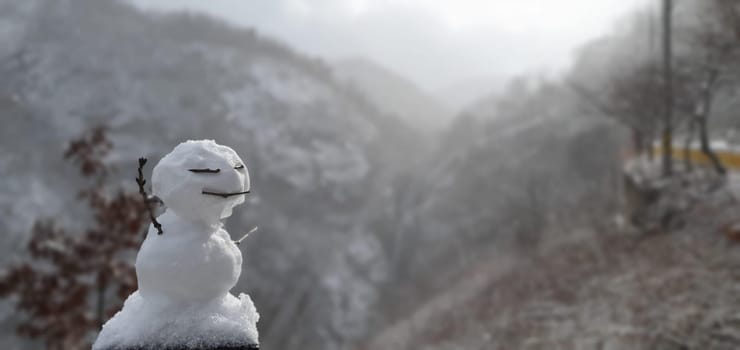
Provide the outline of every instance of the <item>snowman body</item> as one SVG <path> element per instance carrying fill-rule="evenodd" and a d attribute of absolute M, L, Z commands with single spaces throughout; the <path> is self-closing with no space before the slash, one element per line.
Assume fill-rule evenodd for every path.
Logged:
<path fill-rule="evenodd" d="M 244 163 L 232 149 L 209 140 L 183 142 L 163 158 L 154 169 L 152 179 L 153 193 L 162 199 L 168 210 L 158 218 L 165 232 L 160 235 L 152 225 L 137 256 L 136 269 L 139 289 L 127 299 L 122 310 L 106 323 L 94 345 L 92 350 L 129 349 L 205 349 L 224 347 L 254 349 L 258 343 L 257 322 L 259 317 L 249 296 L 242 294 L 237 298 L 228 292 L 236 285 L 241 271 L 242 257 L 240 251 L 223 228 L 221 220 L 231 215 L 233 207 L 244 202 L 244 196 L 249 190 L 250 185 L 248 173 Z"/>
<path fill-rule="evenodd" d="M 232 241 L 229 235 L 223 228 L 206 226 L 195 228 L 193 223 L 184 220 L 175 214 L 169 212 L 162 215 L 159 220 L 163 227 L 167 227 L 167 233 L 158 236 L 155 230 L 149 233 L 138 254 L 136 268 L 140 294 L 147 298 L 161 298 L 168 302 L 201 302 L 224 296 L 237 282 L 241 271 L 242 257 L 238 248 Z"/>

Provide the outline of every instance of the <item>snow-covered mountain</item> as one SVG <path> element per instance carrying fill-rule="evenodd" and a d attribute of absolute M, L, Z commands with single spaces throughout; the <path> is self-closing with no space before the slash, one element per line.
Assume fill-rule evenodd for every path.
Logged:
<path fill-rule="evenodd" d="M 338 61 L 333 64 L 333 68 L 336 78 L 352 86 L 362 92 L 385 112 L 398 116 L 417 129 L 425 131 L 436 131 L 450 123 L 455 115 L 452 109 L 408 79 L 377 63 L 363 58 L 355 58 Z"/>
<path fill-rule="evenodd" d="M 51 217 L 66 225 L 84 225 L 84 210 L 77 208 L 74 192 L 81 184 L 72 166 L 61 160 L 65 143 L 94 126 L 107 125 L 115 149 L 108 161 L 118 168 L 122 186 L 134 191 L 135 159 L 144 155 L 155 161 L 179 142 L 191 138 L 212 138 L 237 150 L 251 169 L 254 189 L 249 201 L 227 224 L 234 235 L 258 223 L 261 231 L 244 247 L 245 265 L 239 288 L 251 293 L 263 316 L 259 324 L 264 348 L 334 349 L 364 330 L 368 308 L 376 292 L 370 280 L 382 278 L 382 273 L 356 272 L 352 261 L 382 261 L 373 233 L 367 231 L 365 204 L 379 188 L 378 182 L 406 157 L 403 150 L 412 151 L 416 135 L 400 121 L 381 112 L 357 93 L 345 90 L 323 63 L 300 55 L 250 29 L 237 28 L 198 14 L 150 14 L 115 0 L 0 0 L 0 54 L 0 171 L 5 183 L 0 189 L 0 225 L 8 251 L 19 247 L 35 218 Z M 357 255 L 358 241 L 364 252 Z"/>

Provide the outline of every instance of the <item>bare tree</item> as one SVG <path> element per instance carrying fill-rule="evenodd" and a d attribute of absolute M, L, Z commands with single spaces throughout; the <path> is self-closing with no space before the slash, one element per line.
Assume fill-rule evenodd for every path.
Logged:
<path fill-rule="evenodd" d="M 652 158 L 653 152 L 652 142 L 656 139 L 661 121 L 660 116 L 664 107 L 663 102 L 664 82 L 658 74 L 660 67 L 656 62 L 646 61 L 635 65 L 626 71 L 614 74 L 606 81 L 603 93 L 596 93 L 574 82 L 569 82 L 570 87 L 586 102 L 599 113 L 615 120 L 629 129 L 632 134 L 633 145 L 638 154 L 647 152 Z"/>
<path fill-rule="evenodd" d="M 111 148 L 103 129 L 99 128 L 71 143 L 65 156 L 77 164 L 83 176 L 94 180 L 90 188 L 80 191 L 80 198 L 86 201 L 92 211 L 95 224 L 84 232 L 71 232 L 57 226 L 53 220 L 39 220 L 34 227 L 28 245 L 29 258 L 24 262 L 15 265 L 0 274 L 0 297 L 16 296 L 15 306 L 19 313 L 19 334 L 44 341 L 48 349 L 62 350 L 90 349 L 90 335 L 98 331 L 106 319 L 119 310 L 125 297 L 138 287 L 131 256 L 139 246 L 143 229 L 148 220 L 147 211 L 137 192 L 118 191 L 113 196 L 103 188 L 110 168 L 101 160 Z"/>
<path fill-rule="evenodd" d="M 608 90 L 608 100 L 607 105 L 612 115 L 632 130 L 636 149 L 640 152 L 652 152 L 652 142 L 656 136 L 659 124 L 659 114 L 663 107 L 660 103 L 663 89 L 663 83 L 656 74 L 658 67 L 653 63 L 649 62 L 638 66 L 633 70 L 625 74 L 618 75 L 611 80 Z"/>
<path fill-rule="evenodd" d="M 727 171 L 712 148 L 711 143 L 709 123 L 715 98 L 723 90 L 737 85 L 739 78 L 737 61 L 740 57 L 740 4 L 735 0 L 703 0 L 694 2 L 693 15 L 685 21 L 690 22 L 680 38 L 689 49 L 682 57 L 681 64 L 691 77 L 693 88 L 693 111 L 691 117 L 691 124 L 697 127 L 702 151 L 719 174 L 723 174 Z"/>

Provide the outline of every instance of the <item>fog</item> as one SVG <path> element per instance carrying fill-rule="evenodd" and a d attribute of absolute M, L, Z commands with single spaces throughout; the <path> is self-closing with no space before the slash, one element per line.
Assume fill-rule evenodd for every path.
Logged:
<path fill-rule="evenodd" d="M 505 78 L 528 72 L 554 74 L 565 69 L 572 63 L 573 51 L 586 42 L 613 30 L 620 19 L 644 4 L 646 0 L 605 0 L 599 1 L 577 0 L 557 1 L 525 0 L 519 1 L 497 0 L 488 1 L 472 0 L 449 1 L 445 0 L 409 0 L 405 1 L 333 0 L 312 1 L 294 0 L 218 0 L 214 1 L 134 0 L 139 5 L 160 10 L 185 9 L 210 13 L 235 23 L 251 26 L 301 51 L 329 60 L 361 57 L 370 59 L 404 75 L 422 87 L 432 92 L 483 76 Z"/>

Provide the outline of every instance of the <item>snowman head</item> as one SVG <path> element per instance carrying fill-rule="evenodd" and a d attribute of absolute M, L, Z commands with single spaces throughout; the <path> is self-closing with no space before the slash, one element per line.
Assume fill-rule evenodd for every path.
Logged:
<path fill-rule="evenodd" d="M 152 188 L 153 194 L 159 197 L 169 209 L 181 218 L 213 225 L 218 224 L 220 220 L 231 215 L 233 207 L 244 202 L 245 196 L 250 190 L 250 181 L 247 169 L 244 163 L 234 150 L 229 147 L 220 145 L 211 140 L 191 140 L 182 143 L 175 147 L 172 152 L 163 157 L 153 170 L 152 181 Z"/>

